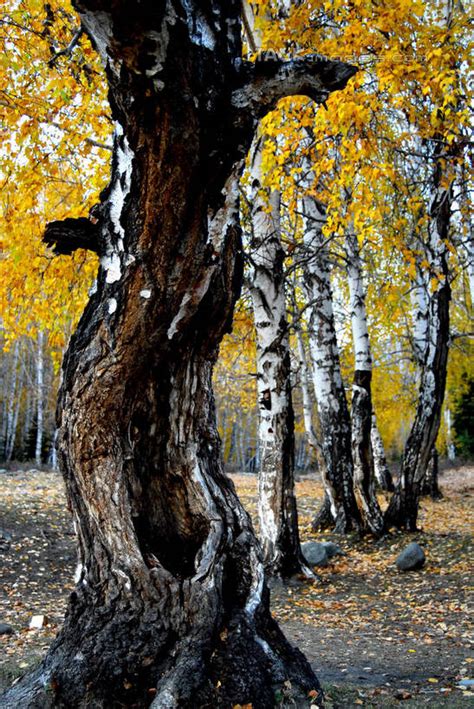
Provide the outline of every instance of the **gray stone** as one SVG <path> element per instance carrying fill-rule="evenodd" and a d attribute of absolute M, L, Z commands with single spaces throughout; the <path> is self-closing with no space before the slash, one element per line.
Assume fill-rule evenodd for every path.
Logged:
<path fill-rule="evenodd" d="M 338 555 L 344 555 L 344 553 L 342 549 L 335 543 L 331 541 L 327 541 L 329 542 L 321 542 L 321 544 L 325 547 L 328 558 L 330 559 Z"/>
<path fill-rule="evenodd" d="M 13 627 L 5 623 L 0 622 L 0 635 L 10 635 L 14 633 L 14 631 Z"/>
<path fill-rule="evenodd" d="M 316 542 L 306 542 L 301 546 L 303 555 L 307 562 L 311 566 L 317 566 L 324 567 L 328 565 L 329 557 L 326 549 L 323 544 Z"/>
<path fill-rule="evenodd" d="M 420 569 L 424 566 L 426 558 L 423 549 L 416 542 L 412 542 L 404 548 L 397 558 L 396 561 L 396 565 L 398 569 L 404 571 Z"/>
<path fill-rule="evenodd" d="M 12 542 L 12 535 L 8 532 L 6 530 L 0 529 L 0 541 Z"/>

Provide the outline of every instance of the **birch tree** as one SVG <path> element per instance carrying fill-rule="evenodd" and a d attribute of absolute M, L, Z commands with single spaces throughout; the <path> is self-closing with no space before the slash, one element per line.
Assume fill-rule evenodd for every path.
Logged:
<path fill-rule="evenodd" d="M 304 284 L 307 300 L 311 305 L 309 310 L 308 329 L 314 391 L 317 404 L 321 430 L 321 448 L 324 464 L 322 471 L 324 485 L 336 531 L 344 532 L 361 528 L 362 522 L 353 492 L 353 468 L 351 448 L 351 423 L 341 374 L 333 311 L 329 261 L 326 242 L 322 231 L 325 221 L 324 208 L 314 197 L 307 195 L 302 197 L 302 210 L 304 217 L 304 241 L 307 254 L 304 267 Z M 326 521 L 325 508 L 319 522 Z"/>
<path fill-rule="evenodd" d="M 273 575 L 288 576 L 300 572 L 311 573 L 303 561 L 300 547 L 297 508 L 294 487 L 294 417 L 291 388 L 291 362 L 285 290 L 284 253 L 281 242 L 280 227 L 280 196 L 277 190 L 270 191 L 265 188 L 262 173 L 262 162 L 265 139 L 262 135 L 255 143 L 252 151 L 250 173 L 251 191 L 249 196 L 252 234 L 250 244 L 251 273 L 248 280 L 253 306 L 257 346 L 257 377 L 259 416 L 259 439 L 260 461 L 258 475 L 258 512 L 264 561 L 267 571 Z"/>
<path fill-rule="evenodd" d="M 98 252 L 101 261 L 96 286 L 65 355 L 58 407 L 58 455 L 79 540 L 76 582 L 62 630 L 41 665 L 15 685 L 2 700 L 5 707 L 60 706 L 89 707 L 148 705 L 155 707 L 227 706 L 242 703 L 273 708 L 275 688 L 289 681 L 295 703 L 304 701 L 319 684 L 303 655 L 290 646 L 270 614 L 262 564 L 250 521 L 222 469 L 211 378 L 222 335 L 229 329 L 241 279 L 240 236 L 236 198 L 237 181 L 258 121 L 284 96 L 303 93 L 319 103 L 345 84 L 354 69 L 317 56 L 253 63 L 242 61 L 240 3 L 211 0 L 205 5 L 190 0 L 162 3 L 118 1 L 113 4 L 76 0 L 81 23 L 100 52 L 105 66 L 115 130 L 110 182 L 94 212 L 94 221 L 67 219 L 63 240 L 69 245 L 73 236 Z M 54 224 L 55 243 L 61 243 L 61 226 Z"/>
<path fill-rule="evenodd" d="M 11 358 L 5 358 L 3 364 L 3 372 L 5 384 L 5 399 L 3 407 L 3 432 L 4 458 L 8 463 L 12 458 L 15 444 L 21 398 L 22 380 L 22 372 L 20 366 L 20 342 L 16 341 Z"/>
<path fill-rule="evenodd" d="M 374 475 L 374 466 L 371 442 L 372 416 L 373 411 L 371 394 L 372 360 L 369 338 L 360 252 L 357 236 L 350 224 L 346 239 L 347 271 L 349 286 L 351 322 L 354 356 L 354 378 L 352 390 L 352 408 L 351 412 L 352 438 L 352 454 L 354 470 L 354 489 L 365 525 L 375 536 L 380 536 L 384 529 L 383 517 L 375 494 Z"/>
<path fill-rule="evenodd" d="M 450 236 L 450 227 L 456 166 L 460 155 L 459 136 L 453 132 L 450 115 L 460 111 L 464 97 L 461 89 L 457 65 L 451 52 L 454 5 L 452 0 L 443 0 L 437 8 L 439 27 L 444 34 L 447 53 L 447 70 L 453 93 L 447 98 L 443 97 L 442 105 L 435 104 L 431 122 L 432 130 L 429 139 L 425 139 L 425 169 L 428 174 L 428 197 L 425 247 L 428 265 L 429 283 L 428 315 L 426 329 L 426 344 L 422 365 L 416 414 L 404 452 L 399 480 L 385 516 L 388 524 L 414 531 L 417 527 L 418 506 L 424 479 L 438 434 L 445 391 L 449 345 L 450 320 L 451 278 L 448 264 Z"/>
<path fill-rule="evenodd" d="M 439 155 L 433 176 L 431 201 L 429 206 L 428 241 L 431 258 L 431 293 L 429 299 L 426 331 L 426 341 L 422 363 L 417 407 L 413 424 L 404 451 L 400 476 L 385 516 L 387 524 L 415 531 L 417 527 L 418 506 L 424 477 L 431 457 L 440 425 L 441 413 L 445 390 L 447 364 L 449 345 L 449 306 L 451 295 L 450 279 L 447 261 L 447 244 L 452 198 L 452 184 L 442 179 L 443 163 Z"/>
<path fill-rule="evenodd" d="M 37 336 L 36 359 L 36 430 L 35 453 L 35 461 L 37 465 L 41 465 L 42 461 L 43 431 L 44 407 L 44 340 L 43 333 L 40 329 Z"/>

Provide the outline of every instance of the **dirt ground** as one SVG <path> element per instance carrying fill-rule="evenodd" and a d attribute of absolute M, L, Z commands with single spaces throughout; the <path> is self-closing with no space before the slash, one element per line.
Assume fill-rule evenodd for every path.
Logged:
<path fill-rule="evenodd" d="M 381 540 L 338 537 L 330 534 L 313 534 L 309 523 L 323 495 L 320 483 L 308 477 L 297 484 L 297 490 L 302 540 L 334 540 L 343 548 L 345 555 L 334 558 L 328 567 L 318 570 L 318 581 L 299 579 L 272 587 L 272 610 L 289 637 L 308 657 L 325 689 L 327 708 L 366 707 L 464 707 L 473 702 L 474 688 L 461 689 L 460 683 L 474 676 L 474 639 L 469 624 L 468 597 L 472 589 L 472 523 L 474 467 L 462 466 L 445 471 L 440 481 L 444 496 L 441 501 L 423 500 L 420 518 L 421 531 L 413 536 L 394 533 Z M 66 508 L 62 480 L 57 472 L 0 471 L 0 621 L 14 626 L 15 634 L 0 636 L 0 690 L 38 662 L 61 624 L 75 567 L 74 531 Z M 393 563 L 399 551 L 413 539 L 424 547 L 428 560 L 422 571 L 399 573 Z M 255 516 L 256 482 L 254 475 L 233 476 L 244 505 Z M 46 623 L 42 629 L 28 629 L 33 615 L 46 615 Z"/>

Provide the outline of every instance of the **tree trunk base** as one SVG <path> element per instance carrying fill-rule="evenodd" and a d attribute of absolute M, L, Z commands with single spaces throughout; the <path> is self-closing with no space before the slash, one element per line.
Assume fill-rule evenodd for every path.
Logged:
<path fill-rule="evenodd" d="M 334 529 L 335 523 L 331 510 L 330 501 L 328 496 L 326 495 L 320 508 L 313 519 L 311 523 L 312 530 L 316 532 L 325 530 L 330 529 Z"/>
<path fill-rule="evenodd" d="M 418 511 L 418 496 L 408 498 L 408 496 L 402 494 L 400 490 L 396 490 L 390 501 L 389 505 L 384 515 L 384 523 L 387 531 L 393 528 L 414 532 L 418 531 L 417 523 Z"/>
<path fill-rule="evenodd" d="M 394 492 L 395 488 L 392 476 L 389 470 L 387 468 L 380 477 L 375 479 L 377 485 L 382 491 L 387 492 Z"/>
<path fill-rule="evenodd" d="M 58 707 L 72 709 L 109 709 L 113 707 L 154 707 L 158 709 L 221 709 L 238 704 L 252 704 L 255 709 L 272 709 L 285 697 L 296 706 L 304 706 L 312 689 L 318 693 L 310 702 L 322 706 L 321 688 L 309 664 L 300 651 L 290 645 L 268 612 L 268 591 L 264 587 L 261 603 L 255 611 L 249 612 L 248 608 L 234 609 L 229 618 L 221 618 L 206 628 L 199 620 L 197 629 L 189 627 L 190 619 L 185 599 L 179 606 L 172 605 L 172 611 L 188 615 L 182 635 L 171 628 L 177 620 L 164 617 L 155 603 L 145 603 L 141 609 L 122 603 L 96 608 L 94 612 L 79 603 L 73 594 L 64 628 L 53 644 L 44 661 L 36 671 L 22 679 L 3 696 L 1 703 L 2 709 L 48 709 Z M 170 588 L 171 595 L 178 593 L 183 597 L 184 583 L 181 588 Z"/>
<path fill-rule="evenodd" d="M 338 516 L 335 520 L 331 510 L 330 498 L 326 495 L 320 508 L 311 522 L 311 527 L 314 532 L 319 532 L 329 530 L 339 534 L 348 534 L 355 531 L 360 532 L 360 527 L 355 523 L 348 520 L 341 506 Z"/>

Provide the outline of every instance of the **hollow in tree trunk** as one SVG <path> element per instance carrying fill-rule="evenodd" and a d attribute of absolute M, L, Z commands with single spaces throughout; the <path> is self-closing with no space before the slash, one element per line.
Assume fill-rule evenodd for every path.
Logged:
<path fill-rule="evenodd" d="M 65 623 L 40 667 L 13 687 L 2 700 L 3 707 L 109 707 L 113 706 L 196 707 L 252 703 L 255 708 L 275 706 L 274 690 L 289 680 L 297 704 L 318 682 L 303 656 L 289 645 L 270 614 L 261 561 L 251 524 L 222 468 L 211 379 L 220 341 L 230 324 L 241 278 L 240 241 L 235 199 L 236 181 L 259 118 L 283 96 L 299 92 L 319 101 L 344 84 L 353 70 L 319 57 L 257 65 L 241 61 L 240 2 L 232 0 L 145 2 L 76 0 L 82 23 L 105 61 L 110 101 L 116 125 L 111 181 L 95 214 L 100 224 L 99 251 L 101 257 L 97 285 L 66 352 L 58 407 L 59 459 L 79 540 L 79 562 Z"/>

